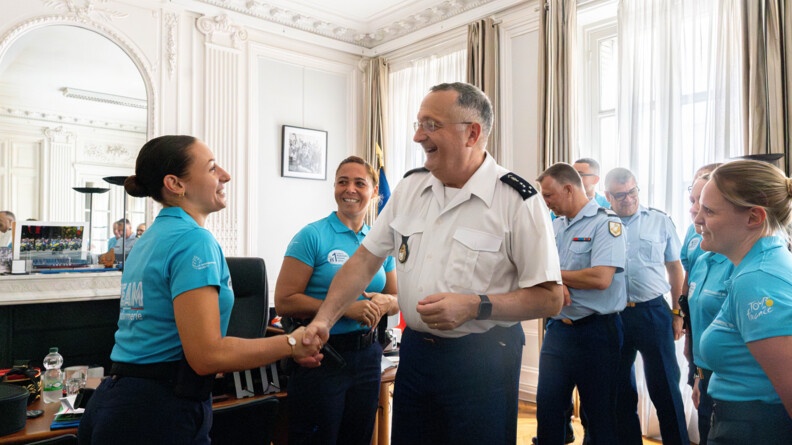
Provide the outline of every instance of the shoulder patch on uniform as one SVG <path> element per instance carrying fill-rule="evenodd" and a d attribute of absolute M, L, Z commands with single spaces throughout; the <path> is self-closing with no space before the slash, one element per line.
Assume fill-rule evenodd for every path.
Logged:
<path fill-rule="evenodd" d="M 619 237 L 622 233 L 622 224 L 619 222 L 613 221 L 609 221 L 608 223 L 609 233 L 614 237 Z"/>
<path fill-rule="evenodd" d="M 537 194 L 537 191 L 530 183 L 519 176 L 512 172 L 510 172 L 500 177 L 501 181 L 513 188 L 520 194 L 524 201 L 525 200 Z"/>
<path fill-rule="evenodd" d="M 663 214 L 666 215 L 666 212 L 660 209 L 658 209 L 653 207 L 649 207 L 646 209 L 658 212 Z"/>
<path fill-rule="evenodd" d="M 403 176 L 403 178 L 406 178 L 411 175 L 418 172 L 423 173 L 427 173 L 430 171 L 424 167 L 420 167 L 418 168 L 412 169 L 406 172 Z"/>

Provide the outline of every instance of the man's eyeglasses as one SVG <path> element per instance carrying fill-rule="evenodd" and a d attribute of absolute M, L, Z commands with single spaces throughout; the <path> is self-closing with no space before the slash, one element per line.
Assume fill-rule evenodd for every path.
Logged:
<path fill-rule="evenodd" d="M 581 177 L 588 177 L 599 176 L 596 174 L 588 173 L 584 173 L 579 171 L 578 172 Z"/>
<path fill-rule="evenodd" d="M 637 186 L 632 189 L 626 192 L 617 192 L 619 193 L 607 192 L 617 201 L 622 201 L 628 196 L 632 198 L 638 196 L 639 192 L 639 186 L 638 188 Z"/>
<path fill-rule="evenodd" d="M 419 127 L 428 133 L 432 133 L 438 129 L 442 128 L 446 125 L 468 124 L 472 124 L 474 122 L 457 122 L 445 123 L 437 122 L 430 119 L 421 121 L 417 121 L 413 123 L 414 131 L 418 131 Z"/>

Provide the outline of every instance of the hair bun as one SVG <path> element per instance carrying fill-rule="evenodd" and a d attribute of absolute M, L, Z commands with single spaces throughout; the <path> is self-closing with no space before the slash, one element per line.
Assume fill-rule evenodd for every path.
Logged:
<path fill-rule="evenodd" d="M 792 178 L 786 178 L 786 184 L 787 192 L 790 197 L 792 197 Z"/>
<path fill-rule="evenodd" d="M 136 175 L 129 175 L 124 182 L 124 187 L 126 191 L 130 196 L 137 197 L 146 197 L 150 196 L 150 195 L 144 186 L 138 182 Z"/>

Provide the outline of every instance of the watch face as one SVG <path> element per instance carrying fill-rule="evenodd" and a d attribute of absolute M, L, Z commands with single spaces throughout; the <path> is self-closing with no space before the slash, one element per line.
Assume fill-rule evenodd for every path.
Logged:
<path fill-rule="evenodd" d="M 287 339 L 288 343 L 292 346 L 295 346 L 297 343 L 295 338 L 291 336 L 288 336 Z"/>

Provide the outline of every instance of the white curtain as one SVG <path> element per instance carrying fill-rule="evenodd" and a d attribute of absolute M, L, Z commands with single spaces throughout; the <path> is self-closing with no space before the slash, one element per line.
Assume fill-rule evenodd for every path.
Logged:
<path fill-rule="evenodd" d="M 624 0 L 619 3 L 618 16 L 619 61 L 618 144 L 620 164 L 629 168 L 635 173 L 641 188 L 641 203 L 665 210 L 675 221 L 681 234 L 689 226 L 687 186 L 692 182 L 692 175 L 699 166 L 742 154 L 741 104 L 742 82 L 737 6 L 735 0 Z M 636 379 L 639 386 L 639 413 L 645 435 L 659 436 L 659 425 L 645 385 L 640 357 L 636 364 Z M 683 344 L 681 340 L 677 344 L 680 367 L 683 377 L 680 382 L 688 418 L 692 421 L 689 430 L 692 439 L 697 439 L 694 411 L 685 377 L 687 364 L 682 352 Z"/>
<path fill-rule="evenodd" d="M 392 191 L 406 171 L 424 165 L 424 154 L 420 145 L 413 142 L 414 131 L 413 126 L 421 102 L 431 87 L 439 83 L 465 81 L 466 65 L 466 50 L 462 49 L 443 55 L 425 57 L 413 61 L 410 66 L 390 73 L 389 80 L 388 126 L 389 130 L 386 143 L 389 148 L 385 155 L 385 163 L 388 167 L 388 178 Z"/>

